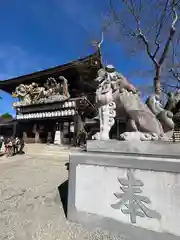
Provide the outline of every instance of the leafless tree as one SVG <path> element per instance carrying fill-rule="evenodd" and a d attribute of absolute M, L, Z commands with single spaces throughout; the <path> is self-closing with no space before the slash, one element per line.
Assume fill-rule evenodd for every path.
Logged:
<path fill-rule="evenodd" d="M 180 27 L 179 23 L 180 9 L 180 0 L 113 0 L 109 0 L 110 12 L 108 18 L 108 24 L 109 30 L 118 40 L 123 40 L 121 44 L 128 44 L 128 48 L 132 48 L 132 46 L 140 52 L 138 54 L 145 53 L 148 58 L 151 62 L 154 70 L 154 89 L 156 94 L 161 94 L 161 84 L 162 70 L 165 63 L 172 49 L 172 43 L 179 33 L 179 29 Z"/>
<path fill-rule="evenodd" d="M 168 92 L 172 91 L 176 91 L 180 89 L 180 36 L 179 36 L 173 40 L 170 53 L 171 55 L 166 59 L 166 63 L 164 65 L 167 71 L 164 71 L 165 74 L 163 75 L 162 86 Z"/>

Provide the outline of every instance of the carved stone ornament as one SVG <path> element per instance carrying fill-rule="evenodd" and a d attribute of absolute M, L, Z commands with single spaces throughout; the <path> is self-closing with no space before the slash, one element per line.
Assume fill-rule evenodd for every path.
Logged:
<path fill-rule="evenodd" d="M 17 102 L 13 103 L 13 107 L 18 107 L 35 104 L 47 103 L 63 101 L 67 100 L 70 96 L 68 90 L 68 83 L 67 79 L 62 76 L 59 77 L 60 81 L 58 84 L 54 77 L 53 79 L 52 77 L 48 78 L 46 82 L 43 87 L 38 85 L 38 84 L 33 82 L 33 83 L 29 85 L 21 84 L 17 86 L 14 93 L 12 93 L 12 96 L 17 98 L 20 100 Z"/>

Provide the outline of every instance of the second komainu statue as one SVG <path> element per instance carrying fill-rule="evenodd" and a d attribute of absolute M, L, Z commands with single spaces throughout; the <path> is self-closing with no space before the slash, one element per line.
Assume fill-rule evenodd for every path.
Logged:
<path fill-rule="evenodd" d="M 158 140 L 167 140 L 172 137 L 174 127 L 173 116 L 172 112 L 164 109 L 160 101 L 159 97 L 155 95 L 151 96 L 147 99 L 146 103 L 143 103 L 139 95 L 139 93 L 133 85 L 128 82 L 128 80 L 119 73 L 116 70 L 112 65 L 108 65 L 98 71 L 98 76 L 95 80 L 98 84 L 96 92 L 96 100 L 99 111 L 100 127 L 100 132 L 96 134 L 96 138 L 103 140 L 109 140 L 109 132 L 111 128 L 114 123 L 115 116 L 119 118 L 126 118 L 127 123 L 126 130 L 120 137 L 123 140 L 132 140 L 134 139 L 143 141 Z"/>

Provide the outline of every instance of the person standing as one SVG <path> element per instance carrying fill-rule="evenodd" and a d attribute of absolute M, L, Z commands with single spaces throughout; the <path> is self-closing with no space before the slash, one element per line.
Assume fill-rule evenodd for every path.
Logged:
<path fill-rule="evenodd" d="M 4 141 L 4 137 L 2 135 L 0 138 L 0 152 L 2 147 Z"/>

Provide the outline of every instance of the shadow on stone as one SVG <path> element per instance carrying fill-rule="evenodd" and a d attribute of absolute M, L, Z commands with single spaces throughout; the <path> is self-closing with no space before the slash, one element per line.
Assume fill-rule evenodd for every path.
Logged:
<path fill-rule="evenodd" d="M 0 152 L 0 157 L 5 155 L 4 154 L 3 152 Z"/>
<path fill-rule="evenodd" d="M 69 163 L 65 163 L 66 169 L 67 170 L 69 170 Z"/>
<path fill-rule="evenodd" d="M 59 193 L 60 197 L 63 207 L 66 218 L 67 216 L 67 209 L 68 193 L 68 180 L 67 180 L 61 184 L 58 188 Z"/>
<path fill-rule="evenodd" d="M 26 154 L 24 153 L 26 152 L 22 151 L 17 153 L 20 155 Z"/>

